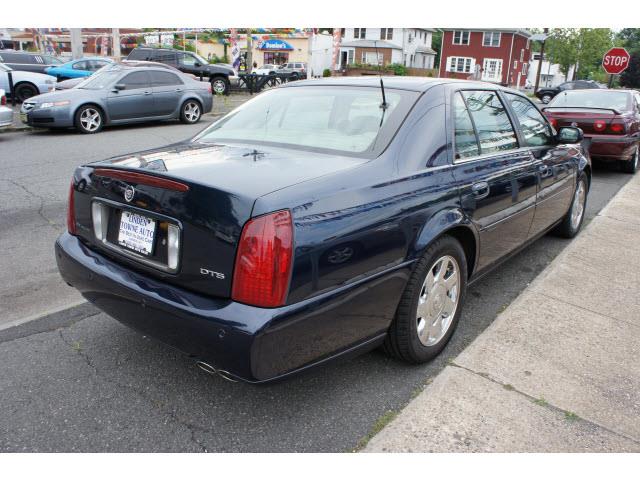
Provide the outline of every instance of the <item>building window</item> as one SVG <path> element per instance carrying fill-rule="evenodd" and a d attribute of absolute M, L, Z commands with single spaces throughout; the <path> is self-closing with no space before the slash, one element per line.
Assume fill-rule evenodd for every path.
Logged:
<path fill-rule="evenodd" d="M 393 28 L 381 28 L 381 32 L 380 37 L 381 40 L 392 40 L 393 36 Z"/>
<path fill-rule="evenodd" d="M 452 72 L 463 73 L 471 73 L 473 69 L 475 63 L 475 59 L 470 57 L 448 57 L 448 71 Z"/>
<path fill-rule="evenodd" d="M 524 49 L 521 49 L 520 60 L 521 64 L 524 60 Z"/>
<path fill-rule="evenodd" d="M 484 59 L 483 65 L 482 80 L 492 82 L 500 82 L 502 79 L 502 71 L 503 59 Z"/>
<path fill-rule="evenodd" d="M 365 39 L 366 35 L 366 28 L 354 28 L 354 38 L 357 39 Z"/>
<path fill-rule="evenodd" d="M 361 59 L 363 64 L 370 65 L 383 65 L 383 54 L 381 53 L 376 54 L 376 52 L 366 51 L 362 53 Z M 377 62 L 375 61 L 377 56 Z"/>
<path fill-rule="evenodd" d="M 522 75 L 526 76 L 528 72 L 528 65 L 527 63 L 523 63 L 522 68 Z"/>
<path fill-rule="evenodd" d="M 498 47 L 500 46 L 501 34 L 500 32 L 484 32 L 483 35 L 483 46 L 490 47 Z"/>
<path fill-rule="evenodd" d="M 263 64 L 273 64 L 280 65 L 288 63 L 289 56 L 288 52 L 264 52 L 263 60 Z"/>
<path fill-rule="evenodd" d="M 341 28 L 340 31 L 341 38 L 342 37 L 346 36 L 345 35 L 345 28 Z"/>
<path fill-rule="evenodd" d="M 453 34 L 453 44 L 462 45 L 469 45 L 469 40 L 470 34 L 469 36 L 469 31 L 454 31 Z"/>
<path fill-rule="evenodd" d="M 516 70 L 518 66 L 518 61 L 516 60 L 514 60 L 513 67 L 514 70 Z"/>

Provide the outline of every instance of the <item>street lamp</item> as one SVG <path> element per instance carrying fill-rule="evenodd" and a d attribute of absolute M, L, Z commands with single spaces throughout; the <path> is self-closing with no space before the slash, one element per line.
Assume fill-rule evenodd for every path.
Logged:
<path fill-rule="evenodd" d="M 552 35 L 549 35 L 549 28 L 544 28 L 543 31 L 544 33 L 532 35 L 531 40 L 534 41 L 541 41 L 541 46 L 540 57 L 537 70 L 535 84 L 534 89 L 534 93 L 538 91 L 544 54 L 546 40 Z"/>

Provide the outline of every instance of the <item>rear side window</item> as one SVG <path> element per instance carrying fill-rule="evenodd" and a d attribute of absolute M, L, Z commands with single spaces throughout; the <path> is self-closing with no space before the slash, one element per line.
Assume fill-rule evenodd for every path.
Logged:
<path fill-rule="evenodd" d="M 77 62 L 72 65 L 72 68 L 76 70 L 89 70 L 88 63 L 87 61 L 79 61 L 81 62 Z"/>
<path fill-rule="evenodd" d="M 156 51 L 154 60 L 163 63 L 172 65 L 176 65 L 176 53 L 172 51 Z"/>
<path fill-rule="evenodd" d="M 178 76 L 173 73 L 169 72 L 153 71 L 149 72 L 151 79 L 152 85 L 157 87 L 162 86 L 167 86 L 182 85 L 183 83 Z"/>
<path fill-rule="evenodd" d="M 125 89 L 129 90 L 134 89 L 145 88 L 149 86 L 149 79 L 148 75 L 146 71 L 142 71 L 138 72 L 133 72 L 126 75 L 123 79 L 118 82 L 125 85 Z"/>
<path fill-rule="evenodd" d="M 455 148 L 455 159 L 458 160 L 476 156 L 479 155 L 479 147 L 476 135 L 470 115 L 462 95 L 459 92 L 454 95 L 453 107 Z"/>
<path fill-rule="evenodd" d="M 143 50 L 135 49 L 126 57 L 130 60 L 146 60 L 147 58 L 147 52 Z"/>
<path fill-rule="evenodd" d="M 514 94 L 506 94 L 520 126 L 527 146 L 543 146 L 553 144 L 553 135 L 550 126 L 543 116 L 533 104 L 529 100 Z"/>
<path fill-rule="evenodd" d="M 463 96 L 465 100 L 477 133 L 480 145 L 481 154 L 495 153 L 518 148 L 518 143 L 514 129 L 509 119 L 504 106 L 495 91 L 464 91 Z"/>

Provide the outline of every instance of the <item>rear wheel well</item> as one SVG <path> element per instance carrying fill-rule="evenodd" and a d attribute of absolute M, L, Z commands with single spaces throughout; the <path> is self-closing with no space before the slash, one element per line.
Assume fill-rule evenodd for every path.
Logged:
<path fill-rule="evenodd" d="M 468 277 L 471 277 L 474 270 L 476 258 L 476 239 L 470 228 L 462 226 L 458 226 L 446 231 L 445 234 L 453 237 L 460 243 L 465 253 L 467 263 Z"/>

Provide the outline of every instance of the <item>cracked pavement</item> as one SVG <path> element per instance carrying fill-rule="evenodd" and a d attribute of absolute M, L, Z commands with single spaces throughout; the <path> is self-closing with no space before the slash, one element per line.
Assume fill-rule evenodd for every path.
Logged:
<path fill-rule="evenodd" d="M 111 128 L 97 135 L 84 136 L 70 132 L 27 131 L 0 134 L 0 238 L 4 249 L 0 264 L 0 358 L 0 451 L 94 451 L 195 451 L 351 451 L 386 411 L 400 409 L 483 331 L 553 259 L 569 242 L 551 236 L 545 237 L 470 288 L 459 329 L 441 356 L 425 366 L 406 365 L 374 352 L 346 362 L 337 363 L 278 384 L 260 387 L 230 383 L 202 372 L 186 356 L 125 327 L 85 303 L 8 329 L 15 321 L 82 302 L 81 298 L 61 281 L 54 262 L 53 242 L 64 227 L 68 183 L 73 168 L 81 163 L 181 140 L 204 128 L 204 123 L 194 126 L 160 124 Z M 587 215 L 591 219 L 630 177 L 604 165 L 596 169 Z"/>

